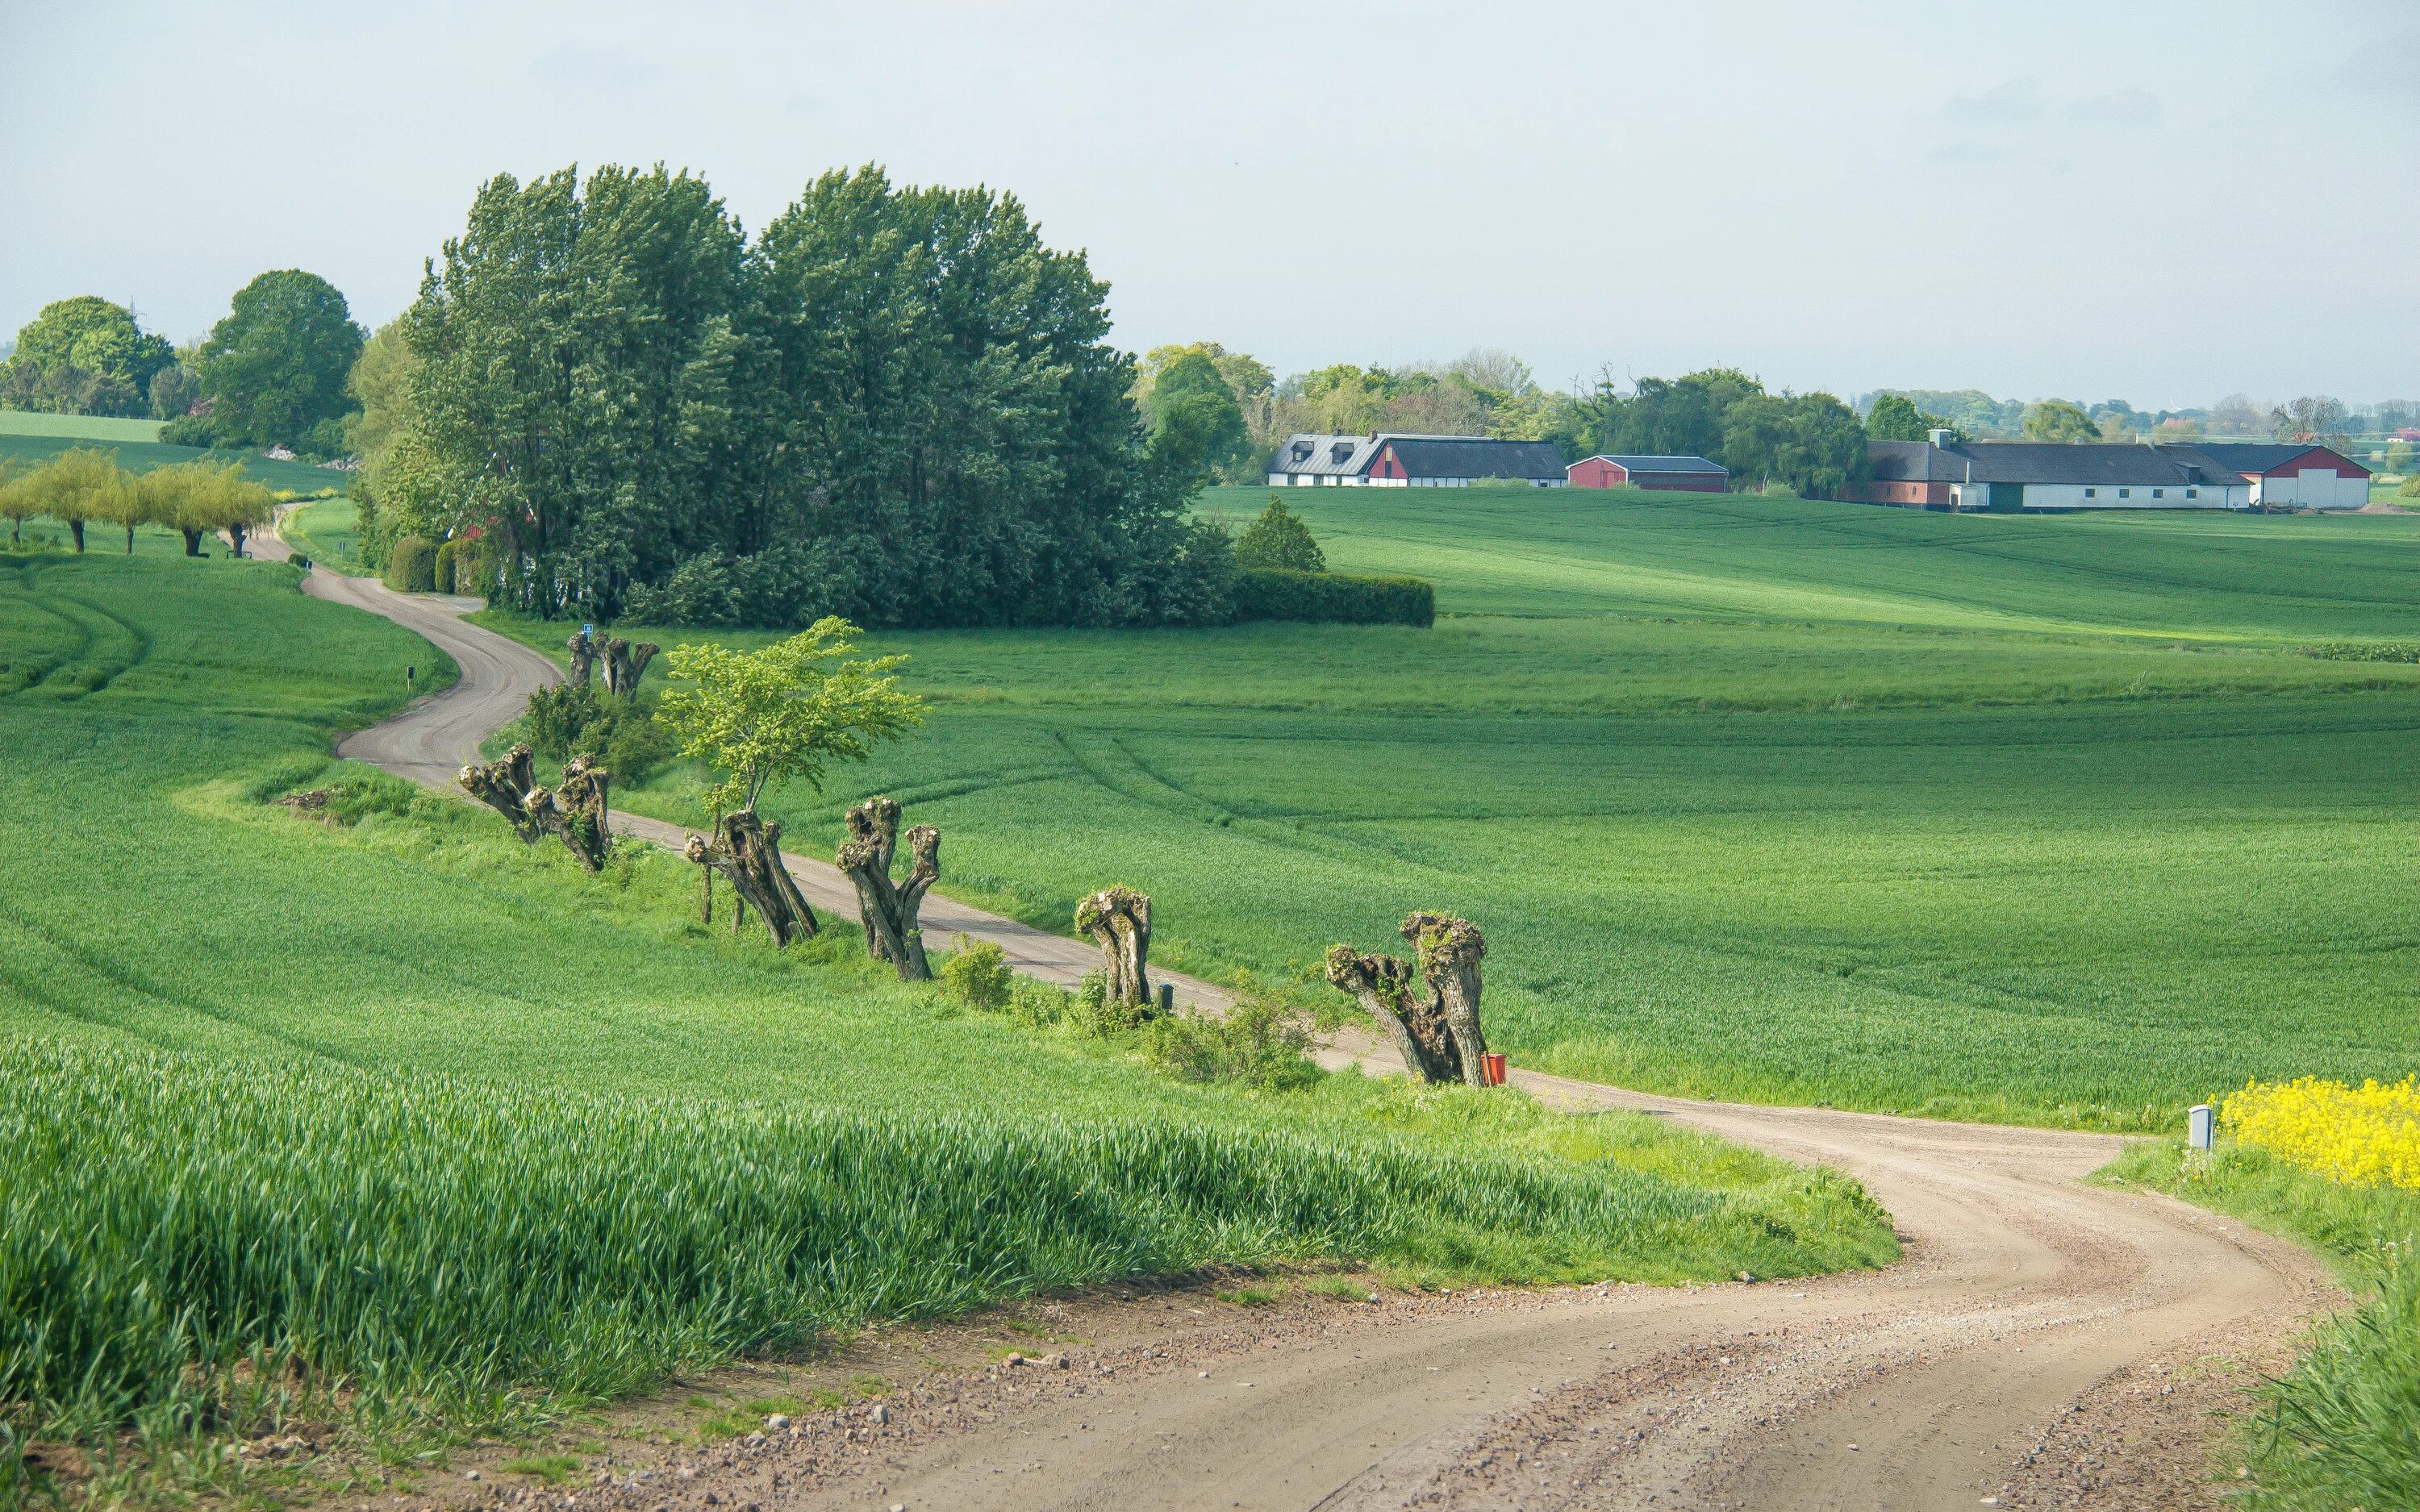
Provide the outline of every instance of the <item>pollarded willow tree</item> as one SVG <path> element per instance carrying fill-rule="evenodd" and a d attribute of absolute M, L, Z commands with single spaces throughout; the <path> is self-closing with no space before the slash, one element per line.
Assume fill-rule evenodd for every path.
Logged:
<path fill-rule="evenodd" d="M 755 808 L 768 788 L 798 780 L 820 792 L 823 775 L 834 761 L 863 762 L 879 744 L 923 723 L 923 702 L 899 687 L 893 672 L 906 656 L 857 658 L 856 626 L 829 616 L 800 633 L 750 653 L 704 642 L 676 646 L 667 656 L 673 674 L 686 685 L 664 693 L 656 717 L 674 733 L 682 755 L 702 761 L 722 777 L 704 796 L 714 819 L 710 836 L 691 836 L 685 852 L 693 862 L 729 880 L 743 906 L 757 911 L 778 946 L 816 933 L 815 918 L 781 860 L 779 824 L 761 821 Z"/>
<path fill-rule="evenodd" d="M 653 642 L 633 643 L 619 636 L 597 638 L 585 628 L 569 637 L 566 645 L 571 660 L 569 679 L 576 686 L 588 687 L 596 671 L 601 668 L 608 693 L 635 702 L 640 681 L 647 668 L 660 652 L 660 647 Z"/>
<path fill-rule="evenodd" d="M 1484 1041 L 1480 1022 L 1481 962 L 1486 949 L 1478 927 L 1459 918 L 1425 911 L 1407 916 L 1399 932 L 1415 946 L 1417 966 L 1386 954 L 1362 954 L 1340 944 L 1326 955 L 1326 973 L 1332 985 L 1357 998 L 1397 1047 L 1410 1074 L 1427 1082 L 1463 1081 L 1474 1087 L 1487 1087 Z"/>
<path fill-rule="evenodd" d="M 577 754 L 564 765 L 562 784 L 551 791 L 535 779 L 534 751 L 526 745 L 515 745 L 502 759 L 463 766 L 458 776 L 464 789 L 506 818 L 522 842 L 535 845 L 551 833 L 558 838 L 588 872 L 600 872 L 612 848 L 608 795 L 610 774 L 590 756 Z"/>
<path fill-rule="evenodd" d="M 869 956 L 892 964 L 902 980 L 913 981 L 933 980 L 921 933 L 920 912 L 924 894 L 939 876 L 939 831 L 930 824 L 912 826 L 905 836 L 912 862 L 908 876 L 894 881 L 891 872 L 900 835 L 901 808 L 895 800 L 878 795 L 849 810 L 845 816 L 847 837 L 839 847 L 834 861 L 856 886 Z"/>
<path fill-rule="evenodd" d="M 1103 889 L 1081 901 L 1075 913 L 1077 932 L 1093 939 L 1103 950 L 1106 991 L 1109 1001 L 1146 1014 L 1153 1010 L 1152 990 L 1147 975 L 1147 959 L 1152 931 L 1150 897 L 1121 885 Z"/>

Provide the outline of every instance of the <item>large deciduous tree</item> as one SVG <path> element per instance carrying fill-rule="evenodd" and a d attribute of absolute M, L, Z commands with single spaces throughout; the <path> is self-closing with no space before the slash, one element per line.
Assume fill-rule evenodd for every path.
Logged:
<path fill-rule="evenodd" d="M 19 332 L 14 352 L 0 367 L 0 408 L 113 416 L 142 416 L 148 412 L 150 386 L 156 374 L 175 363 L 174 349 L 165 338 L 144 332 L 130 310 L 96 296 L 82 296 L 51 302 Z"/>
<path fill-rule="evenodd" d="M 1672 379 L 1640 378 L 1626 396 L 1606 383 L 1583 408 L 1577 432 L 1580 444 L 1590 451 L 1618 455 L 1699 455 L 1722 462 L 1737 483 L 1777 484 L 1809 497 L 1830 497 L 1867 475 L 1866 431 L 1854 410 L 1827 393 L 1769 394 L 1759 380 L 1735 369 L 1716 368 Z"/>
<path fill-rule="evenodd" d="M 263 448 L 281 444 L 322 456 L 343 453 L 343 419 L 354 407 L 346 383 L 364 347 L 365 332 L 352 320 L 344 296 L 322 278 L 300 270 L 263 272 L 234 296 L 230 313 L 217 323 L 195 359 L 198 386 L 210 402 L 208 425 L 213 440 L 225 445 Z"/>
<path fill-rule="evenodd" d="M 2039 442 L 2068 443 L 2097 441 L 2102 439 L 2101 427 L 2082 407 L 2068 401 L 2053 399 L 2037 402 L 2026 409 L 2022 424 L 2024 440 Z"/>

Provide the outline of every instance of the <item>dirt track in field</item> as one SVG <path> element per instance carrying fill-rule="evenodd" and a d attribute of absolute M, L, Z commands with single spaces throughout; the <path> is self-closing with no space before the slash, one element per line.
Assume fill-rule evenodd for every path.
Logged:
<path fill-rule="evenodd" d="M 1892 1213 L 1907 1247 L 1903 1262 L 1877 1274 L 1686 1288 L 1623 1288 L 1276 1307 L 1070 1351 L 1066 1367 L 936 1368 L 890 1397 L 883 1420 L 830 1413 L 752 1443 L 632 1465 L 577 1497 L 580 1507 L 864 1508 L 1731 1508 L 2170 1507 L 2219 1504 L 2203 1473 L 2228 1363 L 2269 1359 L 2312 1314 L 2340 1300 L 2320 1266 L 2301 1249 L 2177 1201 L 2083 1184 L 2119 1147 L 2116 1138 L 1798 1108 L 1766 1108 L 1652 1097 L 1515 1070 L 1514 1082 L 1561 1106 L 1635 1108 L 1795 1161 L 1829 1163 L 1857 1176 Z M 463 602 L 397 596 L 373 581 L 312 573 L 305 591 L 392 618 L 444 647 L 464 671 L 457 687 L 342 743 L 341 752 L 438 787 L 557 670 L 536 652 L 458 621 Z M 1025 970 L 1065 982 L 1097 959 L 1088 947 L 935 898 L 928 924 L 1003 940 Z M 792 864 L 819 907 L 853 906 L 840 874 L 803 857 Z M 680 831 L 616 814 L 615 824 L 654 840 Z M 470 1501 L 506 1501 L 511 1489 L 484 1484 Z M 1216 1003 L 1217 991 L 1193 982 L 1183 995 Z M 1346 1042 L 1329 1059 L 1370 1054 Z"/>

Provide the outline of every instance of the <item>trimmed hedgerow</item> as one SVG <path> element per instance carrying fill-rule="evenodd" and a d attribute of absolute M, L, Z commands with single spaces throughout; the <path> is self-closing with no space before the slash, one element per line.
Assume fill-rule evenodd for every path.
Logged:
<path fill-rule="evenodd" d="M 423 536 L 408 535 L 397 540 L 391 553 L 384 579 L 388 586 L 402 593 L 430 593 L 436 591 L 435 546 Z"/>
<path fill-rule="evenodd" d="M 1391 624 L 1429 627 L 1435 620 L 1435 588 L 1425 579 L 1398 577 L 1364 577 L 1332 573 L 1248 568 L 1237 571 L 1233 592 L 1236 619 L 1348 624 Z"/>

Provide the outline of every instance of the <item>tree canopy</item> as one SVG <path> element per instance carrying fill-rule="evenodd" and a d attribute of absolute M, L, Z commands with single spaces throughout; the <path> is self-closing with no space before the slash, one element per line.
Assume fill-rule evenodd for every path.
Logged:
<path fill-rule="evenodd" d="M 1187 478 L 1205 484 L 1253 455 L 1253 450 L 1243 409 L 1229 383 L 1209 356 L 1187 351 L 1167 365 L 1150 387 L 1143 404 L 1151 424 L 1150 456 L 1184 488 Z"/>
<path fill-rule="evenodd" d="M 667 656 L 674 676 L 685 684 L 663 694 L 657 717 L 672 731 L 683 755 L 704 762 L 722 777 L 704 796 L 715 812 L 752 811 L 767 786 L 799 779 L 819 789 L 824 772 L 833 761 L 864 762 L 875 746 L 923 723 L 923 702 L 898 687 L 893 672 L 906 656 L 854 659 L 856 625 L 829 616 L 797 635 L 747 653 L 703 641 L 676 646 Z"/>
<path fill-rule="evenodd" d="M 1249 568 L 1287 570 L 1316 573 L 1326 571 L 1325 555 L 1304 521 L 1288 510 L 1282 499 L 1273 494 L 1263 513 L 1238 535 L 1233 548 L 1236 564 Z"/>
<path fill-rule="evenodd" d="M 581 180 L 568 169 L 525 183 L 499 177 L 477 194 L 463 236 L 446 242 L 399 328 L 411 357 L 387 401 L 365 393 L 368 415 L 394 416 L 374 456 L 372 540 L 475 529 L 501 541 L 502 594 L 526 611 L 611 616 L 627 610 L 693 622 L 799 625 L 830 613 L 879 625 L 1191 623 L 1217 609 L 1209 549 L 1183 510 L 1190 478 L 1153 464 L 1132 399 L 1133 363 L 1108 344 L 1106 292 L 1079 254 L 1050 250 L 1015 198 L 981 190 L 895 188 L 877 168 L 822 176 L 751 243 L 701 177 L 608 166 Z"/>
<path fill-rule="evenodd" d="M 365 332 L 351 319 L 345 297 L 319 276 L 297 269 L 262 273 L 233 297 L 230 313 L 217 323 L 196 356 L 196 379 L 209 403 L 208 438 L 219 445 L 263 448 L 283 445 L 318 457 L 343 455 L 343 419 L 355 407 L 346 382 L 364 347 Z"/>
<path fill-rule="evenodd" d="M 1627 396 L 1606 385 L 1582 409 L 1579 443 L 1588 451 L 1616 455 L 1698 455 L 1720 461 L 1736 482 L 1778 483 L 1802 495 L 1829 498 L 1867 475 L 1866 429 L 1854 411 L 1830 393 L 1771 394 L 1759 380 L 1735 369 L 1714 367 L 1674 379 L 1640 378 Z"/>
<path fill-rule="evenodd" d="M 1915 402 L 1904 394 L 1885 392 L 1874 404 L 1865 420 L 1866 433 L 1869 439 L 1880 440 L 1913 441 L 1928 440 L 1934 429 L 1949 429 L 1952 440 L 1962 441 L 1969 438 L 1943 416 L 1920 409 Z"/>
<path fill-rule="evenodd" d="M 19 332 L 15 350 L 0 369 L 0 409 L 139 418 L 151 412 L 150 390 L 155 376 L 175 364 L 175 351 L 165 337 L 143 332 L 131 311 L 93 295 L 53 301 Z"/>
<path fill-rule="evenodd" d="M 2029 441 L 2051 442 L 2075 442 L 2097 441 L 2102 439 L 2101 426 L 2082 407 L 2067 401 L 2052 399 L 2037 402 L 2026 409 L 2022 427 L 2023 438 Z"/>

